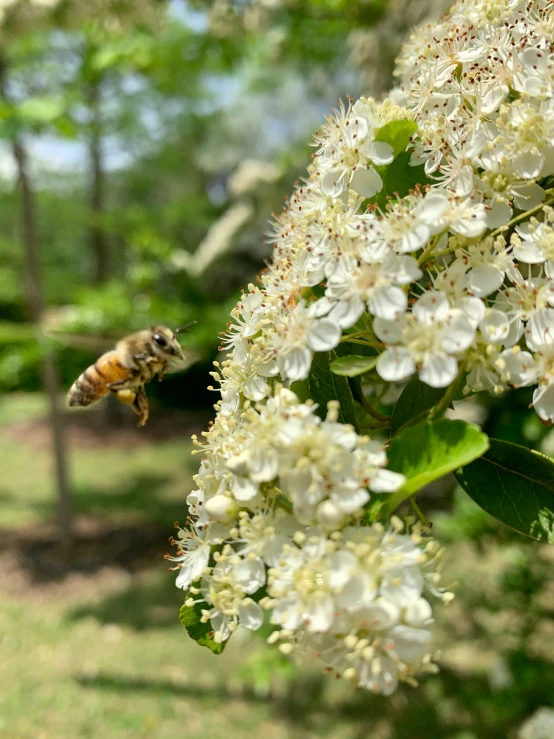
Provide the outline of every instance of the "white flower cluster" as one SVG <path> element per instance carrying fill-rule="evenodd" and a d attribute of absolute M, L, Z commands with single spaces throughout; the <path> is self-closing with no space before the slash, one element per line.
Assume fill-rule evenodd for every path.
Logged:
<path fill-rule="evenodd" d="M 339 421 L 339 405 L 331 401 L 325 421 L 317 404 L 300 402 L 293 390 L 310 376 L 314 354 L 362 344 L 375 359 L 369 382 L 403 383 L 416 373 L 429 387 L 446 388 L 463 375 L 466 393 L 536 384 L 532 403 L 543 421 L 554 421 L 554 154 L 554 4 L 549 0 L 459 0 L 442 22 L 417 31 L 401 55 L 397 69 L 400 85 L 381 104 L 364 98 L 340 107 L 315 136 L 316 151 L 307 181 L 295 191 L 273 229 L 273 262 L 235 307 L 224 343 L 227 357 L 212 374 L 221 388 L 217 417 L 203 444 L 198 489 L 189 495 L 190 525 L 180 533 L 178 586 L 189 590 L 189 603 L 202 603 L 203 621 L 211 623 L 217 641 L 226 640 L 238 624 L 257 630 L 267 608 L 283 652 L 310 646 L 338 673 L 363 687 L 388 694 L 419 667 L 431 664 L 427 648 L 432 612 L 423 587 L 439 595 L 433 544 L 422 544 L 419 531 L 401 535 L 398 521 L 387 529 L 367 523 L 371 492 L 393 492 L 403 485 L 402 477 L 386 469 L 385 447 Z M 360 420 L 369 406 L 360 400 Z"/>

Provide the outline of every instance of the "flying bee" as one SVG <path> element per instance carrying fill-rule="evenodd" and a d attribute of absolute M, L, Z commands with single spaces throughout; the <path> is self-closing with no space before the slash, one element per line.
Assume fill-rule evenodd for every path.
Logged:
<path fill-rule="evenodd" d="M 196 320 L 174 331 L 164 326 L 157 326 L 128 335 L 119 341 L 114 349 L 105 353 L 79 376 L 68 391 L 67 402 L 69 406 L 87 406 L 112 393 L 120 401 L 131 406 L 139 416 L 138 427 L 144 426 L 149 416 L 149 406 L 144 386 L 157 375 L 160 382 L 163 378 L 165 372 L 183 370 L 196 360 L 195 352 L 184 348 L 177 341 L 177 335 L 196 323 Z"/>

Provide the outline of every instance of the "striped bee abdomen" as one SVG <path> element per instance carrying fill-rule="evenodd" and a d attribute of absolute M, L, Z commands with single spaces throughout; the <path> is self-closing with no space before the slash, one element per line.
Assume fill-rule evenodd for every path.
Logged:
<path fill-rule="evenodd" d="M 67 402 L 69 406 L 88 406 L 110 393 L 109 383 L 130 379 L 132 375 L 130 369 L 122 364 L 116 351 L 110 351 L 100 357 L 94 364 L 90 366 L 78 377 L 69 390 L 67 396 Z"/>

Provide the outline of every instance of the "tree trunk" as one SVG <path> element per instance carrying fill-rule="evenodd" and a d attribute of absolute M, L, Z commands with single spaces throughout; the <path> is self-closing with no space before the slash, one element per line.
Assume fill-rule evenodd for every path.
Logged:
<path fill-rule="evenodd" d="M 90 82 L 88 89 L 87 100 L 91 117 L 89 141 L 90 176 L 89 206 L 91 219 L 90 234 L 90 243 L 94 261 L 93 276 L 95 284 L 101 284 L 107 280 L 110 273 L 108 240 L 106 233 L 101 222 L 105 209 L 105 180 L 102 162 L 102 125 L 100 105 L 101 88 L 99 78 Z"/>
<path fill-rule="evenodd" d="M 16 134 L 12 141 L 12 151 L 16 163 L 20 195 L 22 240 L 25 254 L 26 284 L 26 294 L 29 316 L 33 323 L 39 326 L 44 312 L 44 300 L 40 267 L 39 248 L 36 226 L 36 217 L 35 200 L 29 177 L 26 152 L 23 143 Z M 50 423 L 52 431 L 53 451 L 57 492 L 59 530 L 62 537 L 67 540 L 71 539 L 74 512 L 68 480 L 65 442 L 62 418 L 58 404 L 60 385 L 54 351 L 49 350 L 43 355 L 42 368 L 42 382 L 49 399 L 50 409 Z M 7 100 L 5 61 L 0 55 L 0 96 Z"/>
<path fill-rule="evenodd" d="M 101 79 L 95 78 L 89 84 L 87 92 L 87 101 L 91 118 L 90 122 L 89 147 L 90 182 L 89 197 L 89 215 L 90 219 L 89 240 L 93 257 L 93 280 L 96 285 L 104 283 L 110 275 L 109 247 L 107 234 L 102 225 L 101 219 L 105 211 L 105 200 L 106 180 L 103 167 L 102 148 L 101 85 Z M 125 417 L 122 406 L 111 394 L 106 400 L 104 413 L 106 422 L 110 427 L 122 425 Z"/>

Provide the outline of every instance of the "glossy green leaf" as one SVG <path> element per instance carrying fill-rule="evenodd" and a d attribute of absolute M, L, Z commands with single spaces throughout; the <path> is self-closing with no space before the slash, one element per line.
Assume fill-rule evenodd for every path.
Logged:
<path fill-rule="evenodd" d="M 291 383 L 290 390 L 295 393 L 301 402 L 306 402 L 310 397 L 310 391 L 309 384 L 307 379 Z"/>
<path fill-rule="evenodd" d="M 350 355 L 337 358 L 331 363 L 330 368 L 334 374 L 349 377 L 353 377 L 364 374 L 375 367 L 378 357 L 374 356 L 366 356 Z"/>
<path fill-rule="evenodd" d="M 348 423 L 356 427 L 356 416 L 353 396 L 347 378 L 333 373 L 330 366 L 337 359 L 334 351 L 314 354 L 310 375 L 308 379 L 311 398 L 318 404 L 317 413 L 323 420 L 326 416 L 328 400 L 338 400 L 340 405 L 339 422 Z"/>
<path fill-rule="evenodd" d="M 397 401 L 393 411 L 391 425 L 391 435 L 395 435 L 398 431 L 407 426 L 415 424 L 425 420 L 429 411 L 443 398 L 448 388 L 433 388 L 422 382 L 417 375 L 408 382 Z"/>
<path fill-rule="evenodd" d="M 368 203 L 378 205 L 382 210 L 386 209 L 389 198 L 404 197 L 419 184 L 424 185 L 431 182 L 425 174 L 423 165 L 414 166 L 410 166 L 410 152 L 402 152 L 388 165 L 375 167 L 383 182 L 383 188 L 378 194 L 368 201 Z"/>
<path fill-rule="evenodd" d="M 226 642 L 220 643 L 216 643 L 213 638 L 213 628 L 209 622 L 205 623 L 201 621 L 203 603 L 197 603 L 193 606 L 188 606 L 184 604 L 181 608 L 179 614 L 179 619 L 185 627 L 191 638 L 201 646 L 205 646 L 215 654 L 219 654 L 223 652 Z"/>
<path fill-rule="evenodd" d="M 418 128 L 417 123 L 407 119 L 398 119 L 390 121 L 376 131 L 375 140 L 387 143 L 393 148 L 394 157 L 397 157 L 400 153 L 404 152 L 411 138 Z"/>
<path fill-rule="evenodd" d="M 390 496 L 387 510 L 390 514 L 401 502 L 431 482 L 468 464 L 483 455 L 489 447 L 488 437 L 476 426 L 460 420 L 451 420 L 443 418 L 436 421 L 428 421 L 406 428 L 393 438 L 387 453 L 389 461 L 388 468 L 406 476 L 406 482 L 402 488 Z"/>
<path fill-rule="evenodd" d="M 490 449 L 482 457 L 458 472 L 456 476 L 461 486 L 478 505 L 491 515 L 517 531 L 531 538 L 545 542 L 554 543 L 554 462 L 551 458 L 513 443 L 490 439 Z"/>

